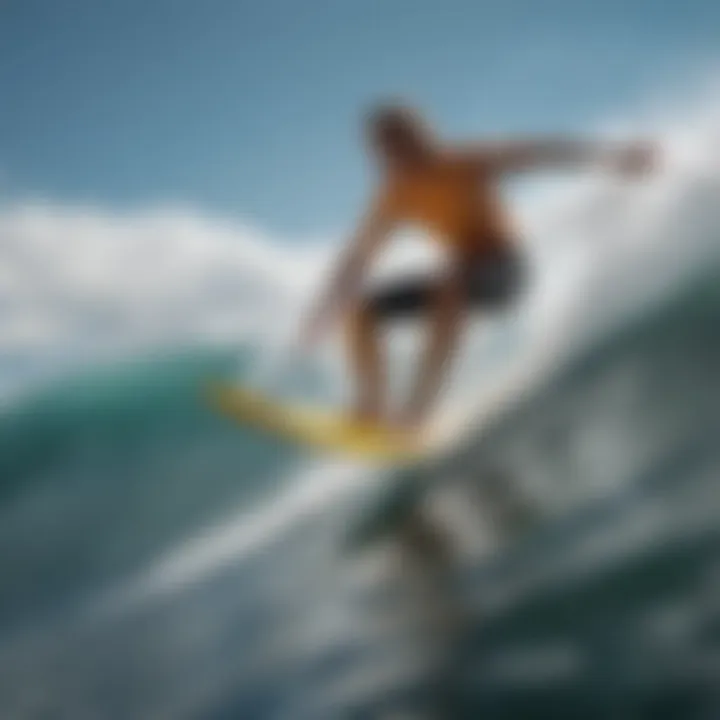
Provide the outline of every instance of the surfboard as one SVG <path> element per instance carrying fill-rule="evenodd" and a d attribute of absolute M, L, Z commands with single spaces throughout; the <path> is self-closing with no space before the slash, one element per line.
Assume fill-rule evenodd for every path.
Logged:
<path fill-rule="evenodd" d="M 299 403 L 284 403 L 250 389 L 226 383 L 215 383 L 208 386 L 208 399 L 213 408 L 227 417 L 243 425 L 320 452 L 344 455 L 366 460 L 400 466 L 418 463 L 430 453 L 432 445 L 427 437 L 416 434 L 409 436 L 382 426 L 359 422 L 345 415 L 342 411 Z"/>

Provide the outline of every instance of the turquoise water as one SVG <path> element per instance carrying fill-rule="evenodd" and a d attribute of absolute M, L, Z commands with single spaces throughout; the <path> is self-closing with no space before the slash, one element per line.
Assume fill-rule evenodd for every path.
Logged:
<path fill-rule="evenodd" d="M 141 563 L 219 516 L 227 508 L 250 504 L 273 492 L 297 454 L 292 448 L 281 448 L 262 437 L 244 435 L 212 413 L 203 399 L 203 384 L 212 378 L 238 373 L 238 353 L 218 350 L 208 354 L 177 353 L 165 358 L 102 369 L 63 382 L 22 400 L 0 419 L 0 499 L 3 519 L 0 528 L 2 546 L 17 549 L 1 555 L 0 566 L 4 590 L 0 597 L 0 623 L 13 625 L 37 609 L 69 601 L 79 590 L 133 570 Z"/>

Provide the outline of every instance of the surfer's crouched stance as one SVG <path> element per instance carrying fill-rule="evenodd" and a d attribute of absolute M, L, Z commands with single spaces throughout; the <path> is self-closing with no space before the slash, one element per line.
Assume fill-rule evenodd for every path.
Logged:
<path fill-rule="evenodd" d="M 636 143 L 617 146 L 560 139 L 481 143 L 470 147 L 441 145 L 415 113 L 405 107 L 389 106 L 375 110 L 368 119 L 368 138 L 383 171 L 379 190 L 357 234 L 341 258 L 327 291 L 323 294 L 304 331 L 303 343 L 315 343 L 336 317 L 343 316 L 348 320 L 350 360 L 357 380 L 356 418 L 372 423 L 386 423 L 406 429 L 420 427 L 440 387 L 444 367 L 455 346 L 463 315 L 468 309 L 491 310 L 509 304 L 517 295 L 523 282 L 522 263 L 511 225 L 498 196 L 497 183 L 509 174 L 551 166 L 571 166 L 599 162 L 626 173 L 641 172 L 649 167 L 653 153 L 649 145 Z M 359 291 L 370 262 L 392 230 L 400 223 L 410 223 L 425 229 L 448 250 L 448 268 L 436 276 L 404 278 L 367 296 Z M 380 322 L 416 315 L 424 315 L 429 325 L 429 338 L 409 401 L 397 416 L 390 416 L 385 405 L 384 371 L 376 331 Z"/>

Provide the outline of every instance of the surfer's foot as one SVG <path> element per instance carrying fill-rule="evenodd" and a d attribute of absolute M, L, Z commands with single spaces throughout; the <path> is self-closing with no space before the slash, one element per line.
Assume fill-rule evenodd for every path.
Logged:
<path fill-rule="evenodd" d="M 351 411 L 350 415 L 352 422 L 362 426 L 376 426 L 384 424 L 385 420 L 380 412 L 373 408 L 357 407 Z"/>
<path fill-rule="evenodd" d="M 425 417 L 419 413 L 407 413 L 395 415 L 380 412 L 375 408 L 357 407 L 351 411 L 351 420 L 361 426 L 377 429 L 395 436 L 400 440 L 414 441 L 425 431 Z"/>
<path fill-rule="evenodd" d="M 424 431 L 425 423 L 425 419 L 422 415 L 413 413 L 404 413 L 390 420 L 389 425 L 392 430 L 406 436 L 411 437 L 416 436 Z"/>

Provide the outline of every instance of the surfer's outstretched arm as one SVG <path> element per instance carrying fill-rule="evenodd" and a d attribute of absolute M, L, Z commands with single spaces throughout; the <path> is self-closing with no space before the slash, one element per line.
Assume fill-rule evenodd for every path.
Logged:
<path fill-rule="evenodd" d="M 319 296 L 302 329 L 301 342 L 305 347 L 316 343 L 336 319 L 345 314 L 360 289 L 362 281 L 371 261 L 387 238 L 395 219 L 385 198 L 379 198 L 367 213 L 358 230 L 340 257 L 327 286 Z"/>
<path fill-rule="evenodd" d="M 540 139 L 517 140 L 502 142 L 488 142 L 472 148 L 467 152 L 484 170 L 499 174 L 526 172 L 551 168 L 568 168 L 599 165 L 627 174 L 640 174 L 650 169 L 655 157 L 655 146 L 648 142 L 617 143 L 557 138 L 538 138 Z"/>

